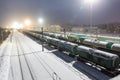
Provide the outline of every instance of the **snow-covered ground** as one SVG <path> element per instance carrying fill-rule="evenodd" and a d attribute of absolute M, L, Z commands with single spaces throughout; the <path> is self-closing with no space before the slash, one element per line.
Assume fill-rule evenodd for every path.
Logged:
<path fill-rule="evenodd" d="M 42 48 L 41 44 L 39 44 L 26 36 L 18 32 L 14 32 L 13 35 L 12 39 L 12 43 L 11 43 L 9 38 L 1 45 L 0 50 L 0 80 L 107 80 L 111 78 L 107 76 L 96 69 L 91 67 L 76 60 L 60 52 L 55 49 L 51 48 L 46 45 L 45 44 L 44 52 L 42 52 Z"/>
<path fill-rule="evenodd" d="M 8 80 L 8 79 L 9 74 L 8 76 L 9 73 L 10 68 L 9 70 L 10 67 L 10 56 L 9 56 L 11 53 L 12 44 L 11 44 L 9 36 L 4 43 L 0 46 L 0 80 Z"/>

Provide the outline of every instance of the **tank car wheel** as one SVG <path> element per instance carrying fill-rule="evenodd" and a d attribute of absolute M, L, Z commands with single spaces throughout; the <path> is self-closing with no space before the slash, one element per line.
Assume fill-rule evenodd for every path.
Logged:
<path fill-rule="evenodd" d="M 79 57 L 77 57 L 77 60 L 83 62 L 87 62 L 85 60 Z"/>
<path fill-rule="evenodd" d="M 63 50 L 62 51 L 59 47 L 58 50 L 58 51 L 62 52 Z"/>
<path fill-rule="evenodd" d="M 70 53 L 69 56 L 73 58 L 76 56 Z"/>

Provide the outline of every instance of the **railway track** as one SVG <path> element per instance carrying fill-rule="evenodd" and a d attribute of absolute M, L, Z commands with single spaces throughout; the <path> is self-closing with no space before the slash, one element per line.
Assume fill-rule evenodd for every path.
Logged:
<path fill-rule="evenodd" d="M 73 72 L 82 79 L 82 77 L 80 76 L 82 76 L 80 72 L 75 69 L 74 69 L 68 64 L 64 62 L 64 61 L 57 58 L 56 57 L 54 54 L 50 54 L 55 57 L 55 59 L 63 64 L 70 70 Z M 95 80 L 101 80 L 90 73 L 87 72 L 83 69 L 81 67 L 81 70 L 79 66 L 79 68 L 80 70 L 86 74 L 90 76 Z M 40 55 L 37 56 L 36 53 L 33 53 L 37 58 L 39 56 L 41 60 L 45 63 L 46 63 L 41 57 Z M 27 44 L 32 52 L 36 51 L 32 48 L 31 47 L 29 44 L 28 45 L 26 41 L 26 45 Z M 47 66 L 49 66 L 48 63 Z M 35 38 L 34 40 L 36 40 Z M 74 62 L 76 62 L 75 60 Z M 73 64 L 72 62 L 71 64 Z M 69 62 L 69 59 L 68 60 Z"/>
<path fill-rule="evenodd" d="M 21 64 L 21 60 L 19 52 L 21 51 L 23 53 L 22 57 L 23 56 L 27 65 L 29 72 L 31 76 L 31 78 L 32 80 L 36 80 L 33 72 L 31 66 L 30 68 L 29 62 L 26 57 L 24 53 L 23 47 L 22 46 L 18 38 L 16 36 L 16 40 L 17 44 L 16 42 L 17 46 L 18 54 L 20 65 L 21 70 L 22 80 L 24 80 L 24 77 Z"/>
<path fill-rule="evenodd" d="M 24 80 L 23 72 L 22 67 L 21 61 L 20 58 L 20 52 L 19 52 L 17 40 L 15 40 L 16 42 L 17 50 L 19 62 L 21 74 L 22 80 Z"/>
<path fill-rule="evenodd" d="M 53 80 L 62 80 L 59 76 L 44 60 L 44 59 L 43 60 L 41 56 L 39 56 L 36 54 L 37 52 L 35 52 L 35 50 L 33 48 L 32 49 L 30 45 L 28 45 L 28 43 L 27 42 L 25 42 L 27 45 L 26 45 L 31 50 L 32 53 L 30 53 L 34 55 L 34 56 L 39 62 L 43 67 L 46 71 L 50 75 Z M 46 67 L 46 66 L 48 66 Z M 29 47 L 28 46 L 29 46 Z M 49 69 L 49 70 L 48 70 Z"/>

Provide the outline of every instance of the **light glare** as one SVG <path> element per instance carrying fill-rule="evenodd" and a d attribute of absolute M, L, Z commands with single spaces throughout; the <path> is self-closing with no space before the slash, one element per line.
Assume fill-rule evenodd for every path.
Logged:
<path fill-rule="evenodd" d="M 11 28 L 16 29 L 22 29 L 23 27 L 23 25 L 17 22 L 14 22 L 11 26 Z"/>
<path fill-rule="evenodd" d="M 85 3 L 92 4 L 94 4 L 98 2 L 98 0 L 85 0 Z"/>
<path fill-rule="evenodd" d="M 25 25 L 29 26 L 31 23 L 31 21 L 29 20 L 25 20 Z"/>
<path fill-rule="evenodd" d="M 21 30 L 23 28 L 23 24 L 20 24 L 19 27 Z"/>
<path fill-rule="evenodd" d="M 18 27 L 19 23 L 15 21 L 12 25 L 11 27 L 14 29 L 18 29 Z"/>
<path fill-rule="evenodd" d="M 42 18 L 41 18 L 37 20 L 40 21 L 38 22 L 42 24 L 44 22 Z"/>

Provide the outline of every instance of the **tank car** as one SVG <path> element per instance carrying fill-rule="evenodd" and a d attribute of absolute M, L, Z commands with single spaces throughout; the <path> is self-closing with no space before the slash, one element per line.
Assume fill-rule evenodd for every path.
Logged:
<path fill-rule="evenodd" d="M 113 70 L 119 67 L 119 62 L 120 64 L 119 59 L 119 57 L 115 54 L 110 53 L 98 50 L 83 46 L 78 46 L 76 52 L 77 55 L 78 53 L 79 57 L 77 58 L 82 59 L 83 59 L 91 62 L 101 66 L 107 69 Z"/>

